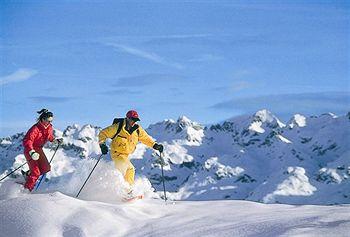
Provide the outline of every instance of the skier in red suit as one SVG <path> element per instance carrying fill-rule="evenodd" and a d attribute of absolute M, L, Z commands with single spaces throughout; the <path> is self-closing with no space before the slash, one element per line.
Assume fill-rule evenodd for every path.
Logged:
<path fill-rule="evenodd" d="M 53 119 L 53 113 L 48 111 L 47 109 L 43 109 L 37 112 L 41 116 L 37 119 L 37 123 L 32 126 L 28 131 L 23 139 L 24 153 L 26 159 L 30 170 L 26 179 L 26 184 L 25 182 L 24 187 L 30 191 L 32 191 L 40 175 L 42 175 L 50 171 L 50 165 L 43 151 L 43 147 L 47 141 L 54 142 L 58 143 L 58 144 L 62 143 L 63 139 L 55 139 L 53 133 L 53 128 L 51 123 Z"/>

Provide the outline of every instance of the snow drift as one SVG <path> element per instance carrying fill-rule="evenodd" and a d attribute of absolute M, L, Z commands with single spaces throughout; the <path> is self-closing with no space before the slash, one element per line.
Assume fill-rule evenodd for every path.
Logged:
<path fill-rule="evenodd" d="M 144 200 L 129 204 L 121 203 L 111 204 L 93 201 L 84 201 L 67 196 L 57 192 L 49 194 L 39 194 L 23 195 L 19 197 L 0 201 L 0 224 L 1 236 L 14 236 L 18 237 L 31 236 L 73 237 L 94 236 L 152 236 L 157 237 L 178 236 L 348 236 L 350 229 L 350 206 L 307 206 L 269 205 L 243 201 L 221 201 L 179 202 L 167 205 L 161 200 Z"/>

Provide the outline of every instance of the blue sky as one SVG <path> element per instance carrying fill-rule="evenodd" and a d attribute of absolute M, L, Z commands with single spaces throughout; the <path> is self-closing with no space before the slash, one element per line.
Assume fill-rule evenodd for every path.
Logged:
<path fill-rule="evenodd" d="M 61 129 L 72 123 L 89 123 L 103 127 L 110 124 L 114 117 L 123 117 L 128 109 L 138 109 L 143 127 L 170 117 L 174 119 L 181 115 L 204 124 L 216 122 L 238 115 L 255 112 L 266 107 L 285 121 L 296 112 L 314 116 L 326 112 L 344 114 L 350 110 L 350 84 L 349 80 L 350 56 L 349 4 L 345 1 L 44 1 L 2 1 L 0 5 L 0 53 L 1 57 L 0 82 L 1 91 L 0 136 L 10 135 L 27 129 L 35 120 L 37 109 L 48 108 L 55 113 L 55 126 Z"/>

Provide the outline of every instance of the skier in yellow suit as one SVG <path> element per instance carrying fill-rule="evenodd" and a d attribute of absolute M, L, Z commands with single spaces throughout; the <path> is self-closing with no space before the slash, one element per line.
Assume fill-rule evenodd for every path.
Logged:
<path fill-rule="evenodd" d="M 115 166 L 121 173 L 124 177 L 125 181 L 130 184 L 130 186 L 134 184 L 135 169 L 133 165 L 129 159 L 129 155 L 135 151 L 137 143 L 140 142 L 158 151 L 163 152 L 163 145 L 156 143 L 136 121 L 140 121 L 137 111 L 131 110 L 126 113 L 126 118 L 122 119 L 115 119 L 112 125 L 102 130 L 99 134 L 99 142 L 102 154 L 108 154 L 108 148 L 105 143 L 106 139 L 108 138 L 112 139 L 111 146 L 111 157 L 115 164 Z"/>

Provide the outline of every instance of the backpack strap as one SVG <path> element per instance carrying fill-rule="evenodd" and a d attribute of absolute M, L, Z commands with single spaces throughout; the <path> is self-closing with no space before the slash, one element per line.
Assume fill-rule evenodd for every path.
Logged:
<path fill-rule="evenodd" d="M 129 132 L 131 134 L 136 131 L 139 136 L 139 125 L 137 124 L 135 124 L 131 129 Z"/>
<path fill-rule="evenodd" d="M 113 140 L 120 132 L 122 128 L 124 121 L 124 119 L 120 119 L 116 118 L 113 120 L 113 124 L 118 124 L 118 128 L 116 133 L 111 139 Z"/>
<path fill-rule="evenodd" d="M 124 122 L 124 118 L 114 118 L 113 123 L 111 124 L 116 124 L 120 122 Z"/>

